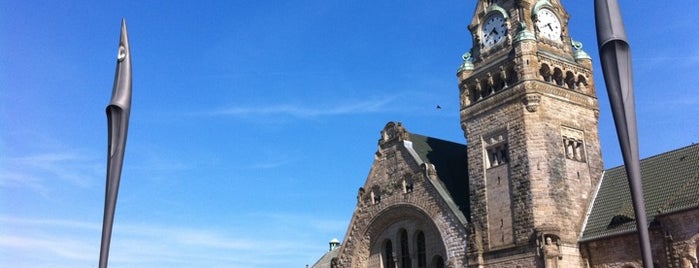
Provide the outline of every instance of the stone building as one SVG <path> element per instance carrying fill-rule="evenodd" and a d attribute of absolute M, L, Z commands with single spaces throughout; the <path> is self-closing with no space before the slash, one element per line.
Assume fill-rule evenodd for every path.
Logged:
<path fill-rule="evenodd" d="M 571 37 L 568 28 L 569 15 L 558 0 L 479 0 L 469 28 L 473 37 L 473 46 L 457 73 L 461 107 L 460 112 L 461 126 L 468 144 L 463 145 L 409 132 L 401 123 L 389 122 L 382 131 L 374 161 L 365 183 L 357 192 L 357 205 L 341 246 L 316 267 L 389 267 L 393 268 L 490 267 L 641 267 L 641 259 L 637 244 L 634 216 L 624 168 L 620 167 L 604 170 L 598 134 L 599 107 L 594 84 L 591 59 Z M 655 267 L 697 267 L 697 245 L 699 238 L 699 145 L 694 145 L 642 160 L 641 164 Z"/>

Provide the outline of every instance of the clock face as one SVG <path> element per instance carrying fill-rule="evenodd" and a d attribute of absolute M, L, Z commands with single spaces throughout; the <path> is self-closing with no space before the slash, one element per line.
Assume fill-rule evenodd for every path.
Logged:
<path fill-rule="evenodd" d="M 507 33 L 507 29 L 504 16 L 496 11 L 493 15 L 489 16 L 483 25 L 481 30 L 482 30 L 481 36 L 483 45 L 488 48 L 493 46 L 503 40 Z"/>
<path fill-rule="evenodd" d="M 561 42 L 560 35 L 561 37 L 561 26 L 560 22 L 558 18 L 551 10 L 547 9 L 542 9 L 538 11 L 536 25 L 539 31 L 539 35 L 554 41 Z"/>

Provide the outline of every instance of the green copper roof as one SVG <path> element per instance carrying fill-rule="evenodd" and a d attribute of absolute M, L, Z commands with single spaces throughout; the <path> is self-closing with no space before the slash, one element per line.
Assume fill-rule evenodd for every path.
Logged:
<path fill-rule="evenodd" d="M 486 11 L 486 14 L 492 12 L 492 11 L 496 11 L 502 14 L 504 18 L 508 18 L 508 14 L 507 11 L 496 3 L 494 3 L 488 7 Z"/>
<path fill-rule="evenodd" d="M 537 15 L 539 10 L 544 7 L 552 7 L 552 4 L 547 0 L 539 0 L 534 6 L 533 10 L 532 11 L 532 15 Z"/>
<path fill-rule="evenodd" d="M 646 211 L 649 223 L 653 222 L 657 216 L 694 208 L 699 208 L 699 144 L 696 144 L 641 160 L 641 169 Z M 630 194 L 629 187 L 624 166 L 620 166 L 605 171 L 599 191 L 596 196 L 582 236 L 582 241 L 588 241 L 625 233 L 636 231 L 635 219 Z"/>
<path fill-rule="evenodd" d="M 518 32 L 517 34 L 514 38 L 514 42 L 518 42 L 526 40 L 536 40 L 536 38 L 534 34 L 528 30 L 525 22 L 520 22 L 520 24 L 518 28 Z"/>
<path fill-rule="evenodd" d="M 576 60 L 581 59 L 591 59 L 590 55 L 583 50 L 582 48 L 583 46 L 581 42 L 571 39 L 571 44 L 574 49 L 574 56 Z"/>
<path fill-rule="evenodd" d="M 468 70 L 473 70 L 474 68 L 474 66 L 472 62 L 472 57 L 471 50 L 469 50 L 469 52 L 464 53 L 462 56 L 463 61 L 459 68 L 457 69 L 457 73 L 460 72 Z"/>
<path fill-rule="evenodd" d="M 467 149 L 466 145 L 447 141 L 421 135 L 409 133 L 409 138 L 415 151 L 424 162 L 434 165 L 438 178 L 450 196 L 452 200 L 444 200 L 448 202 L 453 202 L 468 220 L 470 215 L 467 160 Z"/>

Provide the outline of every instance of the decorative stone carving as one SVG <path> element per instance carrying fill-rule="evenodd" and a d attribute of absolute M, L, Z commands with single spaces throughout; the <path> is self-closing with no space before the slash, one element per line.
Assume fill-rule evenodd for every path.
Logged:
<path fill-rule="evenodd" d="M 424 163 L 420 165 L 422 169 L 428 177 L 430 179 L 435 179 L 438 177 L 436 177 L 437 175 L 436 170 L 434 165 L 429 163 Z"/>
<path fill-rule="evenodd" d="M 361 201 L 365 193 L 365 189 L 363 187 L 359 187 L 358 191 L 357 198 L 358 203 L 361 203 Z"/>
<path fill-rule="evenodd" d="M 571 44 L 574 49 L 574 56 L 576 60 L 581 60 L 583 59 L 590 60 L 591 58 L 588 53 L 585 52 L 582 48 L 583 48 L 583 44 L 581 42 L 571 39 Z"/>
<path fill-rule="evenodd" d="M 333 268 L 337 268 L 339 267 L 338 263 L 338 259 L 339 258 L 335 257 L 331 259 L 331 262 L 330 267 Z"/>
<path fill-rule="evenodd" d="M 537 111 L 540 104 L 541 97 L 539 95 L 535 94 L 527 94 L 522 98 L 522 102 L 525 106 L 526 110 L 530 112 L 535 112 Z"/>
<path fill-rule="evenodd" d="M 461 99 L 460 97 L 461 103 L 461 107 L 466 107 L 470 105 L 471 103 L 470 91 L 467 89 L 465 89 L 462 94 Z"/>
<path fill-rule="evenodd" d="M 544 264 L 546 268 L 558 268 L 558 260 L 563 258 L 560 252 L 560 246 L 558 237 L 551 235 L 546 235 L 543 242 L 541 245 L 541 249 L 543 253 Z"/>
<path fill-rule="evenodd" d="M 474 100 L 478 100 L 482 99 L 482 91 L 481 84 L 479 79 L 475 79 L 474 84 L 475 82 L 474 95 Z"/>
<path fill-rule="evenodd" d="M 446 263 L 445 267 L 448 268 L 456 268 L 456 265 L 452 259 L 449 259 Z"/>
<path fill-rule="evenodd" d="M 678 250 L 680 253 L 681 260 L 683 268 L 687 267 L 688 268 L 699 268 L 699 263 L 698 258 L 699 250 L 698 246 L 699 242 L 699 233 L 679 246 Z"/>
<path fill-rule="evenodd" d="M 383 148 L 387 147 L 391 142 L 406 140 L 408 136 L 407 132 L 400 122 L 388 122 L 384 129 L 381 133 L 381 138 L 378 144 Z"/>
<path fill-rule="evenodd" d="M 507 73 L 505 68 L 502 65 L 500 68 L 500 76 L 502 80 L 502 87 L 503 89 L 508 87 L 507 77 Z"/>
<path fill-rule="evenodd" d="M 551 238 L 551 243 L 559 247 L 560 239 L 559 235 L 561 229 L 556 226 L 548 224 L 543 225 L 535 228 L 537 248 L 537 256 L 543 256 L 545 255 L 543 251 L 547 238 Z"/>
<path fill-rule="evenodd" d="M 494 79 L 491 73 L 489 73 L 486 75 L 487 81 L 486 79 L 488 88 L 486 94 L 488 95 L 494 92 L 495 90 L 495 84 Z"/>
<path fill-rule="evenodd" d="M 464 71 L 472 71 L 474 68 L 474 66 L 472 62 L 472 57 L 471 50 L 469 50 L 469 52 L 464 53 L 462 56 L 463 61 L 457 71 L 457 74 Z"/>

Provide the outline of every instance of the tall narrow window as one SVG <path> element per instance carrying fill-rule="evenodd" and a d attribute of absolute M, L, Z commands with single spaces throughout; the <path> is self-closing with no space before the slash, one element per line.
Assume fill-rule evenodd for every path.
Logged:
<path fill-rule="evenodd" d="M 426 253 L 425 238 L 424 234 L 421 230 L 417 235 L 417 252 L 418 264 L 418 268 L 425 268 L 426 266 Z"/>
<path fill-rule="evenodd" d="M 400 233 L 400 237 L 401 257 L 401 267 L 404 268 L 411 268 L 412 263 L 411 263 L 409 247 L 408 248 L 409 243 L 407 231 L 403 229 Z"/>
<path fill-rule="evenodd" d="M 395 262 L 393 258 L 393 252 L 392 243 L 389 239 L 385 241 L 384 252 L 384 268 L 394 268 L 395 266 Z"/>

